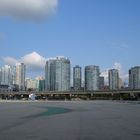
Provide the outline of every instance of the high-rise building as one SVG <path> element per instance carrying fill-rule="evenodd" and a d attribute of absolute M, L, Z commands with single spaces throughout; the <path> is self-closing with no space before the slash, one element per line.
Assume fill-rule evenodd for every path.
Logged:
<path fill-rule="evenodd" d="M 40 76 L 39 76 L 34 79 L 37 81 L 37 84 L 36 87 L 37 85 L 36 90 L 39 91 L 45 91 L 45 81 L 44 77 Z"/>
<path fill-rule="evenodd" d="M 132 89 L 140 89 L 140 66 L 135 66 L 137 67 L 132 67 L 129 71 L 129 88 Z"/>
<path fill-rule="evenodd" d="M 27 90 L 38 91 L 44 91 L 45 89 L 45 81 L 43 77 L 39 76 L 38 77 L 34 78 L 36 79 L 26 78 L 25 86 L 26 84 L 26 90 L 29 91 Z"/>
<path fill-rule="evenodd" d="M 77 65 L 77 67 L 76 65 L 73 69 L 73 84 L 74 90 L 80 90 L 81 88 L 81 84 L 82 76 L 81 67 Z"/>
<path fill-rule="evenodd" d="M 45 80 L 43 79 L 41 80 L 39 80 L 39 91 L 44 91 L 45 89 Z"/>
<path fill-rule="evenodd" d="M 12 67 L 12 84 L 15 85 L 16 85 L 16 66 Z"/>
<path fill-rule="evenodd" d="M 25 81 L 26 89 L 27 90 L 39 91 L 38 90 L 38 80 L 29 78 L 26 78 L 26 83 Z"/>
<path fill-rule="evenodd" d="M 45 90 L 48 91 L 55 91 L 55 74 L 56 76 L 55 72 L 56 74 L 55 70 L 56 69 L 55 66 L 56 61 L 55 63 L 56 59 L 55 58 L 51 58 L 47 60 L 45 68 Z"/>
<path fill-rule="evenodd" d="M 68 58 L 62 57 L 55 57 L 57 58 L 52 58 L 48 60 L 47 60 L 45 68 L 45 87 L 46 91 L 66 91 L 70 90 L 70 60 Z"/>
<path fill-rule="evenodd" d="M 115 90 L 119 89 L 119 71 L 116 69 L 110 69 L 108 72 L 109 77 L 108 75 L 109 81 L 109 89 L 111 90 Z"/>
<path fill-rule="evenodd" d="M 2 67 L 1 70 L 1 84 L 4 85 L 11 85 L 12 83 L 12 70 L 10 66 L 8 65 L 6 65 Z"/>
<path fill-rule="evenodd" d="M 15 77 L 16 81 L 15 79 L 16 85 L 18 85 L 19 89 L 20 90 L 25 90 L 25 80 L 26 68 L 24 63 L 16 63 L 16 68 L 15 69 L 16 73 L 15 71 L 16 75 Z"/>
<path fill-rule="evenodd" d="M 70 90 L 70 71 L 71 69 L 70 64 L 70 60 L 68 58 L 62 57 L 57 57 L 56 62 L 56 78 L 55 76 L 56 80 L 55 78 L 56 82 L 55 89 L 57 91 L 66 91 Z"/>
<path fill-rule="evenodd" d="M 104 89 L 104 78 L 105 77 L 101 76 L 99 78 L 99 87 L 100 91 L 102 89 Z"/>
<path fill-rule="evenodd" d="M 99 77 L 100 73 L 99 66 L 89 65 L 90 66 L 86 66 L 85 69 L 85 90 L 99 90 Z"/>
<path fill-rule="evenodd" d="M 0 84 L 1 86 L 2 75 L 1 68 L 0 71 Z"/>

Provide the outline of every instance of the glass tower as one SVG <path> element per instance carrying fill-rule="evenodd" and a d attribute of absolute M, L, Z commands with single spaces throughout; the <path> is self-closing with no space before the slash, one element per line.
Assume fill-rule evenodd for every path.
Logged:
<path fill-rule="evenodd" d="M 19 90 L 25 90 L 25 78 L 26 68 L 24 63 L 16 63 L 15 72 L 16 70 L 15 74 L 16 74 L 15 78 L 15 82 L 16 84 L 19 88 Z"/>
<path fill-rule="evenodd" d="M 99 78 L 99 88 L 100 90 L 104 89 L 104 78 L 105 77 L 101 76 Z"/>
<path fill-rule="evenodd" d="M 99 77 L 100 73 L 99 66 L 89 65 L 90 66 L 86 66 L 85 69 L 85 90 L 99 90 Z"/>
<path fill-rule="evenodd" d="M 10 66 L 8 65 L 4 65 L 6 66 L 2 67 L 1 72 L 1 84 L 4 85 L 11 85 L 12 83 L 12 70 Z"/>
<path fill-rule="evenodd" d="M 77 67 L 76 65 L 73 69 L 73 84 L 74 90 L 80 90 L 81 88 L 81 83 L 82 77 L 81 79 L 82 76 L 81 71 L 81 67 L 77 65 Z"/>
<path fill-rule="evenodd" d="M 45 68 L 45 87 L 46 91 L 66 91 L 70 90 L 70 60 L 68 58 L 62 57 L 57 57 L 55 58 L 51 58 L 47 60 Z"/>
<path fill-rule="evenodd" d="M 132 89 L 140 89 L 140 66 L 138 66 L 131 68 L 129 71 L 129 88 Z"/>
<path fill-rule="evenodd" d="M 109 89 L 111 90 L 115 90 L 119 89 L 119 71 L 116 69 L 110 69 L 108 72 L 109 77 L 108 75 L 109 81 Z"/>

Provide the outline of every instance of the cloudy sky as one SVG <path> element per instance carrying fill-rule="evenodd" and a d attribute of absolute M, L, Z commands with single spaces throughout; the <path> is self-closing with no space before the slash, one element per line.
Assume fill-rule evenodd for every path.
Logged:
<path fill-rule="evenodd" d="M 106 71 L 110 68 L 117 68 L 121 70 L 121 75 L 126 78 L 129 68 L 136 65 L 140 65 L 140 2 L 139 0 L 0 0 L 0 67 L 6 64 L 14 65 L 17 62 L 24 62 L 28 67 L 28 71 L 32 76 L 40 73 L 43 74 L 44 66 L 46 59 L 50 57 L 61 56 L 65 56 L 70 58 L 73 66 L 77 64 L 83 67 L 90 64 L 99 65 L 103 75 L 106 75 Z"/>

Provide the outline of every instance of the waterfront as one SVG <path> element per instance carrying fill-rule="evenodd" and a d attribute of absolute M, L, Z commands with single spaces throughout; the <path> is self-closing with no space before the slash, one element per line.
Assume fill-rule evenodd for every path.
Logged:
<path fill-rule="evenodd" d="M 46 101 L 42 102 L 36 101 L 35 102 L 29 101 L 0 101 L 0 139 L 9 140 L 22 140 L 26 139 L 33 140 L 89 140 L 125 140 L 123 139 L 132 140 L 140 140 L 140 102 L 122 101 Z"/>

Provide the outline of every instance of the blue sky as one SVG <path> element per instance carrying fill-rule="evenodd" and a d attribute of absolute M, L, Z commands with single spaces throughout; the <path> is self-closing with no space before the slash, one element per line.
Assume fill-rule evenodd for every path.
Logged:
<path fill-rule="evenodd" d="M 23 59 L 26 55 L 30 55 L 34 57 L 46 58 L 51 57 L 60 56 L 64 56 L 69 57 L 72 63 L 72 66 L 78 64 L 83 67 L 83 66 L 92 64 L 100 66 L 101 70 L 112 68 L 115 64 L 117 62 L 123 70 L 126 75 L 128 70 L 131 66 L 140 65 L 140 8 L 140 0 L 57 0 L 53 0 L 56 2 L 55 9 L 52 5 L 53 13 L 49 8 L 50 12 L 42 17 L 41 13 L 34 12 L 34 13 L 27 17 L 22 15 L 28 15 L 28 12 L 26 8 L 22 7 L 22 11 L 15 11 L 19 13 L 18 17 L 13 11 L 13 14 L 4 12 L 10 7 L 6 6 L 1 10 L 0 6 L 0 67 L 9 62 L 4 60 L 8 57 L 16 59 Z M 15 0 L 10 0 L 14 3 L 15 3 Z M 19 4 L 15 4 L 15 9 L 16 7 Z M 37 13 L 39 17 L 35 17 Z M 34 0 L 37 1 L 43 1 L 41 0 Z M 29 0 L 32 2 L 33 4 L 33 0 Z M 0 0 L 1 5 L 2 0 Z"/>

